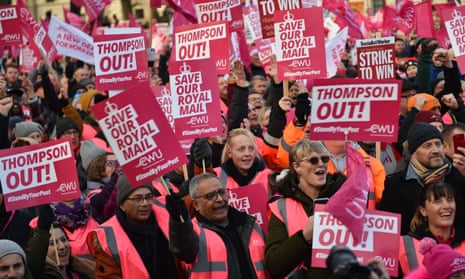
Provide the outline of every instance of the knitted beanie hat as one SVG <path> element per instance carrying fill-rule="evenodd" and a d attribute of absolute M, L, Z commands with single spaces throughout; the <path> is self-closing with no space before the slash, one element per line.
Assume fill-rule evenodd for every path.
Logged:
<path fill-rule="evenodd" d="M 425 104 L 422 109 L 423 110 L 432 110 L 436 108 L 440 108 L 442 106 L 441 105 L 438 99 L 430 94 L 426 93 L 420 93 L 413 96 L 408 99 L 408 109 L 409 111 L 414 107 L 415 103 L 415 99 L 421 96 L 423 96 L 425 99 Z"/>
<path fill-rule="evenodd" d="M 118 178 L 116 186 L 117 186 L 117 203 L 118 205 L 125 201 L 128 196 L 134 191 L 139 188 L 144 187 L 145 187 L 153 191 L 153 187 L 151 183 L 148 183 L 144 184 L 134 187 L 131 186 L 126 176 L 127 175 L 121 174 Z"/>
<path fill-rule="evenodd" d="M 425 142 L 432 139 L 437 138 L 443 142 L 443 138 L 442 135 L 437 128 L 428 123 L 420 122 L 418 123 L 414 123 L 411 127 L 408 132 L 407 138 L 408 146 L 408 150 L 412 155 L 417 148 Z"/>
<path fill-rule="evenodd" d="M 104 150 L 96 145 L 92 140 L 87 140 L 82 142 L 80 149 L 81 162 L 84 170 L 88 171 L 87 170 L 91 162 L 100 155 L 105 154 L 105 150 Z"/>
<path fill-rule="evenodd" d="M 77 130 L 79 133 L 80 131 L 79 127 L 73 119 L 66 117 L 64 117 L 58 121 L 56 125 L 56 138 L 60 138 L 60 137 L 66 130 L 73 129 Z"/>
<path fill-rule="evenodd" d="M 465 257 L 459 253 L 453 250 L 449 245 L 445 244 L 437 244 L 435 240 L 428 237 L 426 237 L 421 240 L 419 248 L 420 253 L 424 254 L 423 263 L 428 273 L 428 278 L 442 279 L 446 279 L 450 276 L 458 272 L 465 271 Z"/>
<path fill-rule="evenodd" d="M 88 113 L 90 108 L 91 102 L 95 95 L 102 94 L 98 91 L 93 89 L 91 90 L 90 90 L 81 95 L 79 101 L 80 102 L 82 111 Z"/>
<path fill-rule="evenodd" d="M 14 254 L 19 254 L 22 258 L 24 262 L 25 266 L 26 264 L 26 256 L 24 251 L 16 242 L 6 239 L 0 239 L 0 259 L 7 255 Z"/>
<path fill-rule="evenodd" d="M 439 122 L 443 124 L 445 124 L 444 123 L 441 117 L 437 112 L 429 110 L 430 111 L 421 111 L 416 114 L 414 122 L 416 123 L 419 122 L 431 123 L 432 122 Z"/>
<path fill-rule="evenodd" d="M 16 123 L 15 127 L 13 131 L 14 138 L 24 137 L 28 137 L 31 133 L 37 132 L 43 135 L 44 129 L 39 123 L 26 121 L 23 121 L 21 122 Z"/>

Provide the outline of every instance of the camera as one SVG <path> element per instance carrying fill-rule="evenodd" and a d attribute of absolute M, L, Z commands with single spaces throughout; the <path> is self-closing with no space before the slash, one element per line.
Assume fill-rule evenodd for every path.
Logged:
<path fill-rule="evenodd" d="M 372 271 L 380 278 L 383 278 L 383 273 L 378 267 L 371 265 L 360 265 L 354 253 L 348 247 L 340 245 L 336 245 L 331 249 L 327 259 L 326 260 L 326 265 L 329 270 L 331 274 L 335 275 L 335 278 L 342 279 L 369 279 Z"/>

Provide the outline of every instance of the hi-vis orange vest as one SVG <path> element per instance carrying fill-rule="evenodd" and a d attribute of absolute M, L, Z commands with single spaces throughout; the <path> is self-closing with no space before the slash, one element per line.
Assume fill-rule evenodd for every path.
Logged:
<path fill-rule="evenodd" d="M 423 255 L 419 251 L 419 245 L 421 240 L 412 237 L 408 235 L 404 235 L 400 237 L 399 258 L 399 263 L 402 270 L 404 276 L 409 274 L 416 269 L 423 266 Z M 461 242 L 463 243 L 453 249 L 462 255 L 465 255 L 465 242 Z"/>
<path fill-rule="evenodd" d="M 271 172 L 272 172 L 270 169 L 266 168 L 265 169 L 257 173 L 255 177 L 253 178 L 249 184 L 250 185 L 261 183 L 265 188 L 265 189 L 269 199 L 271 194 L 268 184 L 268 177 Z M 226 186 L 226 188 L 231 189 L 235 189 L 240 187 L 236 181 L 231 177 L 227 175 L 227 173 L 220 167 L 216 167 L 218 168 L 214 168 L 215 173 L 216 173 L 220 180 L 222 184 Z"/>
<path fill-rule="evenodd" d="M 187 272 L 189 279 L 228 279 L 228 270 L 227 249 L 220 235 L 213 231 L 207 228 L 205 228 L 194 218 L 192 221 L 194 229 L 199 238 L 199 247 L 197 257 L 193 263 L 189 264 L 181 262 L 182 266 Z M 265 253 L 265 236 L 257 223 L 255 223 L 248 244 L 248 250 L 258 279 L 265 279 L 270 278 L 265 267 L 265 261 L 264 257 Z"/>
<path fill-rule="evenodd" d="M 114 216 L 98 227 L 88 235 L 87 242 L 91 253 L 94 254 L 94 247 L 92 243 L 94 234 L 104 252 L 114 258 L 121 268 L 122 278 L 150 278 L 142 260 L 134 246 L 119 222 L 115 216 Z M 169 214 L 166 210 L 162 202 L 165 199 L 154 200 L 154 205 L 152 206 L 152 210 L 156 216 L 157 222 L 161 230 L 167 239 L 169 235 L 168 230 L 169 218 Z"/>
<path fill-rule="evenodd" d="M 299 231 L 304 229 L 305 226 L 309 217 L 302 206 L 299 202 L 293 199 L 289 198 L 281 198 L 269 204 L 269 207 L 271 211 L 279 220 L 285 224 L 288 234 L 288 236 L 292 236 Z M 303 261 L 285 278 L 289 278 L 295 273 L 302 269 L 308 270 Z"/>

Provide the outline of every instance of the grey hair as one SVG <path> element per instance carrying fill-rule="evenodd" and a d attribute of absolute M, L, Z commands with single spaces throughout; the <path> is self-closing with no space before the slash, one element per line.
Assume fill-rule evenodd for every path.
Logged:
<path fill-rule="evenodd" d="M 225 185 L 222 184 L 220 179 L 214 174 L 207 172 L 208 173 L 203 173 L 195 176 L 190 180 L 189 185 L 189 193 L 192 199 L 193 199 L 197 198 L 199 185 L 201 181 L 206 180 L 204 179 L 212 178 L 218 181 L 222 188 L 225 188 Z"/>

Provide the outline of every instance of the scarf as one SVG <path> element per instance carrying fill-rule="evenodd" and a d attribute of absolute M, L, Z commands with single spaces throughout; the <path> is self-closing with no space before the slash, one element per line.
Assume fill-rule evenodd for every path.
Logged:
<path fill-rule="evenodd" d="M 247 175 L 243 175 L 235 166 L 232 160 L 233 159 L 229 159 L 221 166 L 223 170 L 237 182 L 239 186 L 242 186 L 249 185 L 258 172 L 264 170 L 265 166 L 262 160 L 256 159 L 251 167 L 248 171 Z"/>
<path fill-rule="evenodd" d="M 133 223 L 128 220 L 124 212 L 119 207 L 116 212 L 116 216 L 121 225 L 137 251 L 145 266 L 151 278 L 177 278 L 177 273 L 173 257 L 169 249 L 168 241 L 163 234 L 158 225 L 154 214 L 152 212 L 146 223 L 142 224 Z"/>
<path fill-rule="evenodd" d="M 449 166 L 449 161 L 446 161 L 443 165 L 438 168 L 432 169 L 427 168 L 416 159 L 412 158 L 410 162 L 415 172 L 421 179 L 424 183 L 425 185 L 436 182 L 440 181 L 447 173 L 449 169 L 450 165 Z"/>
<path fill-rule="evenodd" d="M 52 208 L 56 216 L 56 219 L 59 224 L 71 231 L 73 231 L 78 228 L 86 224 L 88 220 L 89 216 L 89 211 L 87 207 L 84 203 L 82 199 L 79 198 L 75 200 L 74 205 L 70 207 L 62 203 L 53 203 Z"/>

